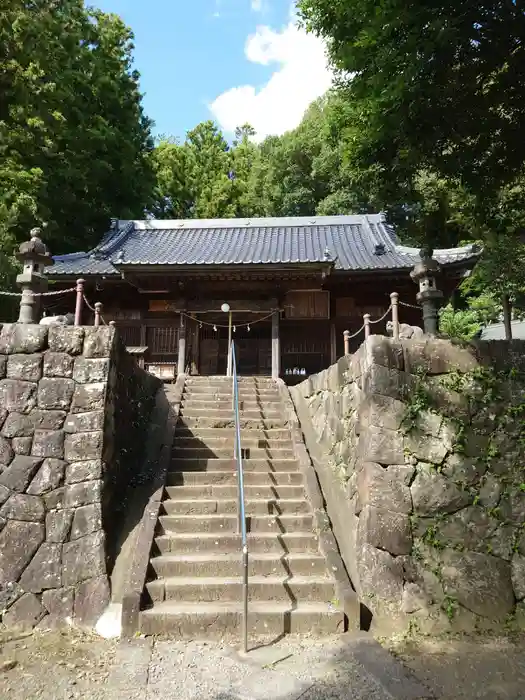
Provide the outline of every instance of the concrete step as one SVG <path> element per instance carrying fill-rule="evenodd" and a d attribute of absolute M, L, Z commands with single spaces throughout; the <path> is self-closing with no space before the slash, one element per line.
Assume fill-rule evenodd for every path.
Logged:
<path fill-rule="evenodd" d="M 241 547 L 240 535 L 236 534 L 208 533 L 186 533 L 174 535 L 161 535 L 155 538 L 155 545 L 160 554 L 172 553 L 198 553 L 209 552 L 220 553 L 224 552 L 231 553 L 240 551 Z M 291 552 L 305 552 L 318 553 L 318 539 L 313 533 L 305 532 L 295 532 L 282 534 L 268 533 L 262 532 L 248 535 L 249 552 L 254 553 L 260 552 L 267 553 L 273 553 L 281 555 Z"/>
<path fill-rule="evenodd" d="M 232 383 L 228 383 L 200 384 L 201 385 L 186 384 L 184 390 L 184 394 L 195 396 L 202 395 L 213 395 L 217 394 L 231 397 L 233 393 Z M 280 395 L 275 386 L 269 385 L 245 384 L 239 384 L 239 396 L 249 396 L 268 397 L 278 399 Z"/>
<path fill-rule="evenodd" d="M 229 428 L 233 429 L 235 427 L 233 415 L 231 413 L 228 417 L 200 416 L 193 417 L 189 416 L 180 416 L 178 425 L 186 427 L 193 430 L 195 428 Z M 288 424 L 287 420 L 282 416 L 278 418 L 259 418 L 248 419 L 245 417 L 241 417 L 240 422 L 240 427 L 247 430 L 254 429 L 268 430 L 271 429 L 284 429 Z"/>
<path fill-rule="evenodd" d="M 172 457 L 171 462 L 171 472 L 179 471 L 183 472 L 196 471 L 204 471 L 211 472 L 220 471 L 237 472 L 237 464 L 232 455 L 227 458 L 185 458 Z M 299 469 L 297 459 L 243 459 L 243 470 L 245 474 L 252 472 L 265 472 L 296 471 Z"/>
<path fill-rule="evenodd" d="M 201 448 L 206 447 L 211 448 L 215 447 L 233 449 L 235 442 L 234 435 L 219 435 L 202 438 L 198 436 L 175 436 L 174 448 Z M 241 448 L 264 449 L 268 448 L 275 449 L 284 449 L 293 450 L 293 444 L 290 436 L 282 439 L 271 439 L 251 437 L 244 433 L 241 437 Z"/>
<path fill-rule="evenodd" d="M 175 578 L 158 579 L 148 583 L 146 587 L 152 602 L 177 601 L 206 603 L 215 601 L 242 602 L 242 582 L 239 577 L 233 578 L 211 577 L 207 578 L 191 577 L 173 577 Z M 305 577 L 299 576 L 290 578 L 286 576 L 254 576 L 249 579 L 248 593 L 250 601 L 275 601 L 293 603 L 297 601 L 306 602 L 329 602 L 335 599 L 335 590 L 334 581 L 328 578 L 309 576 Z"/>
<path fill-rule="evenodd" d="M 176 442 L 171 454 L 174 459 L 193 459 L 228 458 L 233 459 L 233 449 L 225 446 L 204 447 L 178 447 Z M 246 455 L 246 459 L 266 459 L 271 460 L 294 459 L 294 451 L 291 449 L 265 448 L 249 448 L 249 455 Z"/>
<path fill-rule="evenodd" d="M 179 423 L 176 427 L 175 434 L 175 439 L 192 437 L 204 440 L 216 437 L 233 437 L 236 435 L 234 426 L 213 428 L 196 426 L 192 428 Z M 287 429 L 270 429 L 266 430 L 255 428 L 245 428 L 241 430 L 241 439 L 248 438 L 258 440 L 283 440 L 290 439 L 290 431 Z"/>
<path fill-rule="evenodd" d="M 190 407 L 203 408 L 213 407 L 228 410 L 233 410 L 232 396 L 218 395 L 184 394 L 181 402 L 184 408 Z M 281 402 L 279 397 L 271 398 L 262 398 L 247 394 L 239 397 L 239 410 L 257 410 L 263 408 L 267 408 L 270 410 L 278 410 L 281 406 Z"/>
<path fill-rule="evenodd" d="M 173 471 L 168 473 L 167 478 L 167 486 L 214 485 L 237 485 L 237 474 L 232 468 L 231 470 L 217 471 L 212 470 L 206 471 L 191 471 L 185 472 Z M 294 471 L 277 471 L 273 472 L 260 470 L 254 471 L 245 471 L 244 478 L 245 486 L 303 485 L 303 475 L 296 466 Z"/>
<path fill-rule="evenodd" d="M 238 495 L 238 485 L 219 485 L 208 484 L 204 485 L 191 485 L 169 486 L 166 490 L 169 498 L 175 500 L 186 500 L 209 499 L 219 500 L 226 499 L 236 499 Z M 245 486 L 245 496 L 248 500 L 259 499 L 305 499 L 305 492 L 303 486 L 287 485 L 263 486 L 257 486 L 249 485 Z"/>
<path fill-rule="evenodd" d="M 163 554 L 151 558 L 150 563 L 157 576 L 164 578 L 178 576 L 233 577 L 242 575 L 242 556 L 240 551 L 236 553 Z M 324 557 L 319 554 L 311 553 L 292 553 L 281 556 L 273 553 L 257 553 L 249 555 L 249 576 L 294 575 L 305 575 L 326 576 L 326 563 Z"/>
<path fill-rule="evenodd" d="M 191 603 L 166 601 L 140 613 L 141 632 L 147 635 L 176 633 L 178 637 L 190 637 L 194 639 L 238 639 L 241 630 L 242 608 L 241 603 L 229 602 L 204 603 L 200 601 Z M 334 610 L 329 603 L 302 603 L 274 602 L 253 602 L 249 608 L 248 624 L 249 638 L 276 636 L 289 633 L 313 633 L 319 636 L 344 632 L 344 617 L 342 613 Z"/>
<path fill-rule="evenodd" d="M 160 530 L 159 534 L 207 532 L 222 533 L 237 533 L 237 514 L 225 515 L 159 515 Z M 247 517 L 247 526 L 248 532 L 261 532 L 288 533 L 302 531 L 313 531 L 313 514 L 301 514 L 299 515 L 284 515 L 280 516 L 266 515 L 255 515 Z"/>
<path fill-rule="evenodd" d="M 233 415 L 233 410 L 231 407 L 219 408 L 214 408 L 211 406 L 206 406 L 200 407 L 190 406 L 181 408 L 181 415 L 185 418 L 203 418 L 221 420 L 234 420 Z M 240 421 L 247 420 L 258 420 L 277 419 L 282 418 L 282 413 L 278 410 L 270 410 L 266 408 L 262 409 L 257 408 L 253 410 L 240 410 Z"/>
<path fill-rule="evenodd" d="M 162 504 L 163 511 L 168 515 L 185 514 L 203 515 L 212 514 L 233 514 L 238 513 L 238 499 L 219 500 L 215 499 L 184 500 L 176 499 L 165 499 Z M 256 515 L 274 515 L 307 513 L 311 512 L 310 503 L 304 499 L 284 499 L 274 500 L 267 499 L 245 500 L 245 508 L 247 516 Z"/>
<path fill-rule="evenodd" d="M 188 384 L 201 384 L 209 382 L 215 382 L 232 383 L 232 377 L 228 377 L 223 374 L 217 374 L 215 375 L 191 375 L 185 378 Z M 253 383 L 260 384 L 268 384 L 275 385 L 275 380 L 269 375 L 242 375 L 242 374 L 237 377 L 239 384 Z"/>

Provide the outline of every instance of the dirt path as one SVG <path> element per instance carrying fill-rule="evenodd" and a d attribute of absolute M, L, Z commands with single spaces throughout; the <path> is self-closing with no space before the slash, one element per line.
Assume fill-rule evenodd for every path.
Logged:
<path fill-rule="evenodd" d="M 0 698 L 14 700 L 187 700 L 429 700 L 523 700 L 525 696 L 525 638 L 506 639 L 498 638 L 423 640 L 395 645 L 393 656 L 371 639 L 363 635 L 330 637 L 326 639 L 289 637 L 273 645 L 259 648 L 243 658 L 230 644 L 142 639 L 126 644 L 118 644 L 72 630 L 65 633 L 36 633 L 11 639 L 0 631 Z"/>
<path fill-rule="evenodd" d="M 75 698 L 83 698 L 87 700 L 105 700 L 105 686 L 114 657 L 116 645 L 96 637 L 69 630 L 65 633 L 57 632 L 36 633 L 26 636 L 14 636 L 4 631 L 0 631 L 0 698 L 12 700 L 71 700 Z"/>

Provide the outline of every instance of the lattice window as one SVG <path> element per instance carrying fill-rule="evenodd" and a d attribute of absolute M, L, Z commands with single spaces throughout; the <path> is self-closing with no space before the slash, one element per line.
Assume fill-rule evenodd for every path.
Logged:
<path fill-rule="evenodd" d="M 167 354 L 177 354 L 178 348 L 178 328 L 173 326 L 161 327 L 155 326 L 147 328 L 146 343 L 149 349 L 149 352 L 154 355 Z"/>
<path fill-rule="evenodd" d="M 139 325 L 128 326 L 117 324 L 118 332 L 124 343 L 127 347 L 134 346 L 141 346 L 141 329 Z"/>

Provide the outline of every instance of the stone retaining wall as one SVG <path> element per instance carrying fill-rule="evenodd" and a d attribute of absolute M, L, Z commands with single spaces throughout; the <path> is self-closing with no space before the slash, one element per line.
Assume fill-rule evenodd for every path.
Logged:
<path fill-rule="evenodd" d="M 361 602 L 372 612 L 375 627 L 387 633 L 416 627 L 423 632 L 496 628 L 525 622 L 525 477 L 523 468 L 525 453 L 525 343 L 480 343 L 475 347 L 461 347 L 440 339 L 398 341 L 372 335 L 354 355 L 343 357 L 333 366 L 292 389 L 292 396 L 327 504 L 328 513 L 346 565 Z"/>
<path fill-rule="evenodd" d="M 114 557 L 112 542 L 119 524 L 127 483 L 140 461 L 141 439 L 159 382 L 137 367 L 110 327 L 93 328 L 7 324 L 0 329 L 0 613 L 2 622 L 9 626 L 53 626 L 73 622 L 92 627 L 110 600 L 109 579 Z"/>

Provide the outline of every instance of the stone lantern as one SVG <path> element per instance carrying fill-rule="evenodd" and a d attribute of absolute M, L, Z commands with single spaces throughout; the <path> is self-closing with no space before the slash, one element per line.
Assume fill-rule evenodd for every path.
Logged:
<path fill-rule="evenodd" d="M 438 310 L 444 295 L 436 286 L 436 277 L 440 272 L 440 267 L 438 263 L 432 256 L 434 251 L 430 247 L 420 250 L 419 254 L 421 259 L 414 267 L 410 274 L 413 281 L 419 284 L 419 291 L 416 296 L 417 302 L 422 305 L 424 332 L 429 335 L 437 335 L 439 329 L 438 316 Z"/>
<path fill-rule="evenodd" d="M 54 262 L 47 247 L 40 238 L 42 232 L 40 228 L 33 228 L 30 233 L 30 240 L 21 244 L 16 256 L 23 265 L 23 269 L 16 279 L 17 284 L 22 288 L 22 294 L 20 304 L 20 312 L 18 322 L 24 324 L 34 324 L 39 323 L 40 317 L 41 299 L 40 295 L 48 289 L 48 282 L 45 275 L 45 266 L 52 266 Z"/>

